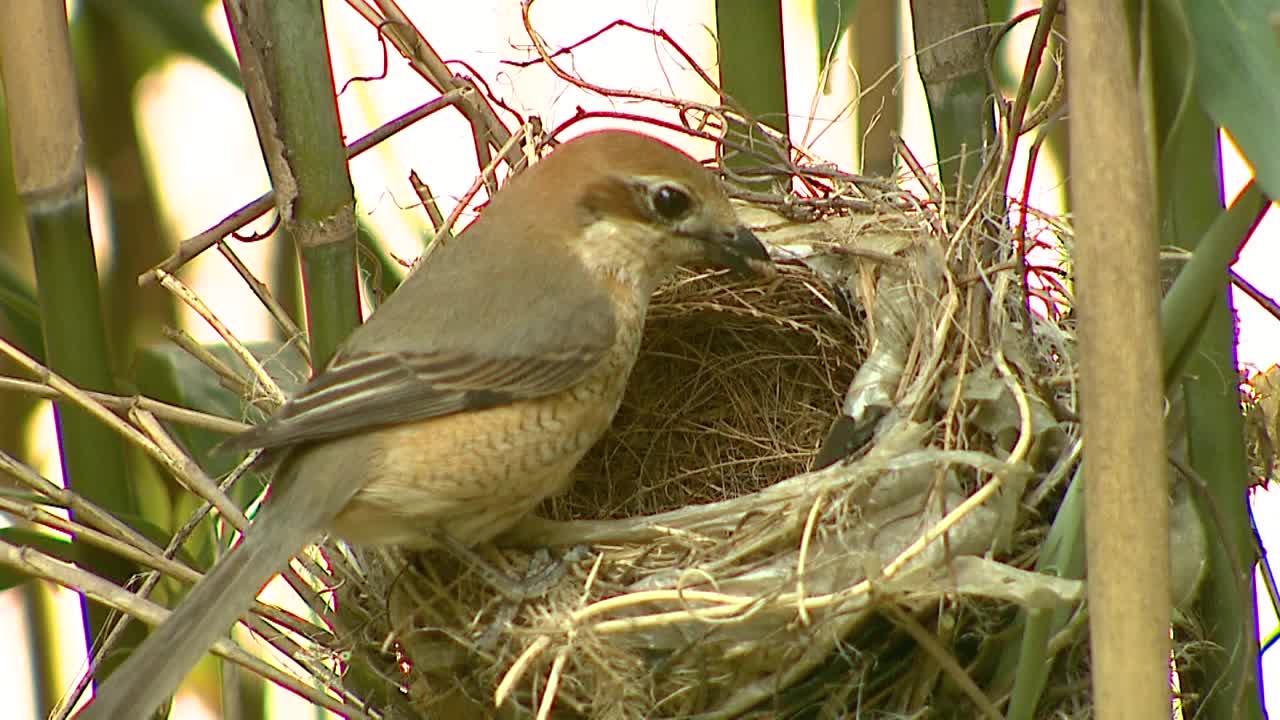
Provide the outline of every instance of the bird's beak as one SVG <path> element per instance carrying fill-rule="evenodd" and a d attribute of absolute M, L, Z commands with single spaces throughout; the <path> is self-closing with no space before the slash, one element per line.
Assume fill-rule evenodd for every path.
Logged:
<path fill-rule="evenodd" d="M 745 227 L 740 226 L 733 230 L 719 233 L 706 241 L 708 260 L 717 265 L 729 268 L 742 275 L 751 275 L 766 274 L 773 266 L 767 250 L 754 233 Z"/>

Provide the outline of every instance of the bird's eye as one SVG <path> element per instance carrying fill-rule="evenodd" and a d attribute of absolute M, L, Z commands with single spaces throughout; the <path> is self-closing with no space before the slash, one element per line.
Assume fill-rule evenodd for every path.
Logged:
<path fill-rule="evenodd" d="M 653 192 L 652 201 L 654 209 L 659 215 L 667 220 L 674 221 L 683 217 L 692 209 L 693 202 L 688 193 L 677 187 L 670 185 L 661 185 Z"/>

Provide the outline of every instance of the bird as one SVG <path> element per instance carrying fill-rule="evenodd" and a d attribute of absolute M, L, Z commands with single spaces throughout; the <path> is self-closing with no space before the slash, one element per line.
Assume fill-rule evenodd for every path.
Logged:
<path fill-rule="evenodd" d="M 341 345 L 330 362 L 265 422 L 228 441 L 234 448 L 259 448 L 274 459 L 274 476 L 261 510 L 239 540 L 130 656 L 108 677 L 78 716 L 82 720 L 147 718 L 166 701 L 203 654 L 249 610 L 261 588 L 301 550 L 326 532 L 360 546 L 440 547 L 442 537 L 464 549 L 491 541 L 571 483 L 571 470 L 611 423 L 638 353 L 650 296 L 680 266 L 708 266 L 752 274 L 769 271 L 769 254 L 756 235 L 739 221 L 719 177 L 685 153 L 646 134 L 614 129 L 589 132 L 563 143 L 498 189 L 476 219 L 456 236 L 436 243 L 402 283 Z"/>

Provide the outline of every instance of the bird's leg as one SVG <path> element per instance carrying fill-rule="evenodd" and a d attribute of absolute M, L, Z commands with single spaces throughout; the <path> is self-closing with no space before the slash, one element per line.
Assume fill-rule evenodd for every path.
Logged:
<path fill-rule="evenodd" d="M 537 591 L 537 595 L 545 594 L 565 575 L 572 564 L 584 559 L 590 555 L 590 548 L 584 545 L 575 545 L 566 552 L 554 557 L 548 548 L 540 548 L 531 559 L 529 570 L 524 580 L 525 584 L 541 589 Z"/>
<path fill-rule="evenodd" d="M 530 568 L 523 578 L 515 578 L 472 549 L 459 542 L 445 531 L 438 531 L 432 534 L 439 546 L 452 554 L 466 565 L 476 570 L 485 583 L 510 601 L 518 602 L 543 596 L 562 578 L 571 564 L 585 557 L 586 549 L 579 545 L 553 561 L 549 556 L 549 551 L 543 549 L 530 561 Z"/>

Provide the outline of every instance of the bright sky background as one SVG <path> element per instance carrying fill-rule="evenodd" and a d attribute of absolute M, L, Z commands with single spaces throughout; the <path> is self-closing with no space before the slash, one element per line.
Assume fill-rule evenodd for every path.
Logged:
<path fill-rule="evenodd" d="M 173 62 L 146 79 L 140 88 L 142 135 L 148 142 L 157 187 L 166 188 L 162 211 L 176 238 L 193 236 L 269 188 L 244 96 L 205 68 L 191 62 Z M 406 260 L 414 259 L 427 223 L 406 178 L 415 169 L 438 195 L 446 215 L 477 172 L 465 125 L 455 112 L 445 111 L 404 132 L 351 163 L 360 215 Z M 517 69 L 499 64 L 502 59 L 524 59 L 526 44 L 517 1 L 470 0 L 450 4 L 446 22 L 429 22 L 421 10 L 414 16 L 443 58 L 464 60 L 520 111 L 540 115 L 548 128 L 573 115 L 578 106 L 604 110 L 608 103 L 568 87 L 541 68 Z M 715 25 L 709 0 L 616 0 L 608 3 L 567 0 L 538 0 L 534 18 L 552 47 L 570 43 L 619 17 L 666 30 L 708 68 L 715 48 L 707 28 Z M 847 111 L 853 83 L 845 73 L 835 74 L 830 95 L 819 94 L 812 69 L 817 39 L 808 27 L 809 2 L 786 2 L 787 66 L 801 69 L 788 78 L 793 133 L 824 130 L 811 146 L 819 155 L 849 170 L 854 169 L 853 124 Z M 600 84 L 653 90 L 713 101 L 671 53 L 657 47 L 652 38 L 617 29 L 609 37 L 575 53 L 576 66 Z M 353 85 L 339 99 L 346 139 L 350 140 L 435 96 L 435 92 L 406 67 L 393 49 L 387 78 Z M 336 82 L 379 73 L 383 56 L 372 29 L 341 1 L 325 1 Z M 1243 295 L 1238 295 L 1241 364 L 1260 370 L 1280 361 L 1277 321 Z M 1237 269 L 1272 298 L 1280 297 L 1280 221 L 1274 211 L 1241 256 Z M 217 298 L 218 307 L 253 301 L 241 282 L 213 252 L 180 273 L 203 296 Z M 932 143 L 913 62 L 907 60 L 904 116 L 911 120 L 903 136 L 922 161 L 931 162 Z M 34 717 L 28 669 L 21 665 L 21 653 L 0 654 L 0 672 L 10 685 L 5 692 L 11 717 Z M 1280 517 L 1280 493 L 1256 496 L 1265 545 L 1280 550 L 1280 533 L 1271 519 Z M 79 631 L 69 620 L 64 640 L 64 675 L 56 681 L 67 687 L 84 664 Z M 1058 208 L 1057 173 L 1041 170 L 1032 202 L 1051 214 Z M 0 627 L 26 632 L 16 593 L 0 594 Z M 271 242 L 236 248 L 253 267 L 263 267 Z M 1225 167 L 1229 188 L 1239 188 L 1248 174 L 1243 164 L 1232 158 Z M 309 706 L 281 690 L 282 717 L 300 716 Z M 208 717 L 188 697 L 173 715 L 182 719 Z M 266 327 L 251 320 L 232 328 L 247 338 L 265 335 Z M 198 319 L 188 316 L 186 326 L 198 339 L 214 339 Z M 58 599 L 70 618 L 78 618 L 75 597 L 63 591 Z M 1274 651 L 1266 661 L 1272 677 L 1280 677 L 1280 661 Z M 1280 708 L 1280 690 L 1272 682 L 1269 705 Z M 225 23 L 219 8 L 210 17 L 220 32 Z M 1274 616 L 1261 621 L 1263 633 L 1276 625 Z M 22 638 L 10 633 L 10 648 L 23 647 Z M 707 151 L 687 142 L 682 144 L 697 156 Z M 101 243 L 106 235 L 99 223 L 94 230 Z M 45 465 L 47 476 L 58 477 L 55 467 Z M 47 413 L 37 421 L 47 428 Z M 407 11 L 421 4 L 403 3 Z"/>

